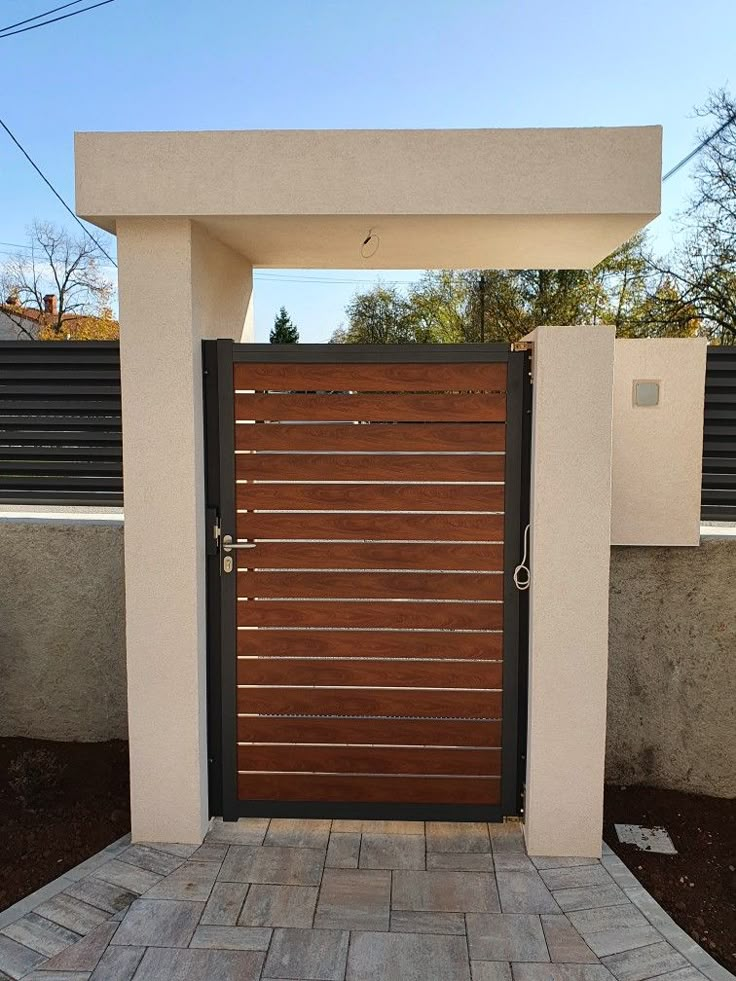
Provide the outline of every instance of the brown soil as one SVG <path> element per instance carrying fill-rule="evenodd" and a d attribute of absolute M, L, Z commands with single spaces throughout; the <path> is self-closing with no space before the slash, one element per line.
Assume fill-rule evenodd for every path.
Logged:
<path fill-rule="evenodd" d="M 736 973 L 736 801 L 652 788 L 606 786 L 604 839 L 654 898 L 689 935 L 727 969 Z M 646 827 L 661 826 L 667 830 L 677 850 L 678 855 L 666 855 L 643 852 L 633 845 L 619 843 L 613 823 L 638 824 Z"/>
<path fill-rule="evenodd" d="M 12 738 L 0 740 L 0 888 L 0 911 L 49 882 L 125 834 L 130 829 L 129 804 L 128 750 L 124 741 L 81 744 Z M 18 793 L 19 786 L 29 802 L 24 804 Z M 39 750 L 49 755 L 37 756 Z"/>

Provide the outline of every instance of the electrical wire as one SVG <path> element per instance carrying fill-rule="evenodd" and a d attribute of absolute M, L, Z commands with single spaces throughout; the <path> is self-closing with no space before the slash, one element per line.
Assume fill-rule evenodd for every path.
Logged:
<path fill-rule="evenodd" d="M 8 30 L 4 33 L 0 33 L 0 39 L 5 38 L 36 29 L 89 11 L 110 3 L 114 2 L 114 0 L 100 0 L 97 3 L 79 10 L 53 18 L 46 20 L 41 23 L 19 28 L 18 30 Z"/>
<path fill-rule="evenodd" d="M 58 11 L 78 4 L 82 2 L 82 0 L 71 0 L 71 2 L 62 5 L 51 9 L 39 14 L 0 28 L 0 34 L 1 34 L 12 29 L 42 18 Z"/>
<path fill-rule="evenodd" d="M 684 166 L 707 146 L 730 125 L 736 121 L 736 112 L 734 112 L 726 121 L 683 158 L 663 176 L 662 183 L 664 183 Z"/>
<path fill-rule="evenodd" d="M 0 118 L 0 125 L 31 165 L 73 219 L 107 259 L 117 268 L 117 264 L 96 238 L 90 232 L 35 162 L 9 128 L 2 118 Z"/>

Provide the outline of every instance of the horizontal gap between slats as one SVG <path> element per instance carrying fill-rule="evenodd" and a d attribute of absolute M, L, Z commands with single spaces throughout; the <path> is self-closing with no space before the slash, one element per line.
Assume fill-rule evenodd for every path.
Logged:
<path fill-rule="evenodd" d="M 425 450 L 411 451 L 407 450 L 395 451 L 373 450 L 369 449 L 361 450 L 284 450 L 262 450 L 254 451 L 246 449 L 235 449 L 234 454 L 243 456 L 260 455 L 293 457 L 314 455 L 325 456 L 338 456 L 369 455 L 379 457 L 434 456 L 439 455 L 448 457 L 489 456 L 505 456 L 505 451 L 495 451 L 475 450 L 469 451 Z"/>
<path fill-rule="evenodd" d="M 290 573 L 337 573 L 364 574 L 368 576 L 375 573 L 405 574 L 410 575 L 419 573 L 423 575 L 504 575 L 503 570 L 493 569 L 480 569 L 470 570 L 462 569 L 444 570 L 417 568 L 408 568 L 400 569 L 373 567 L 369 569 L 355 568 L 340 568 L 326 567 L 312 568 L 302 567 L 294 568 L 274 567 L 238 566 L 236 571 L 240 572 L 289 574 Z"/>
<path fill-rule="evenodd" d="M 237 746 L 263 746 L 274 747 L 278 746 L 289 747 L 332 748 L 336 747 L 343 748 L 384 748 L 417 750 L 422 749 L 430 749 L 453 750 L 486 752 L 490 750 L 499 750 L 501 746 L 480 746 L 450 745 L 431 743 L 417 743 L 413 744 L 395 743 L 364 743 L 354 742 L 350 743 L 294 742 L 259 741 L 238 741 Z"/>
<path fill-rule="evenodd" d="M 268 654 L 260 654 L 258 655 L 238 655 L 237 660 L 256 661 L 276 661 L 281 662 L 290 660 L 305 661 L 336 661 L 347 665 L 361 661 L 381 663 L 391 663 L 396 662 L 412 664 L 427 662 L 431 664 L 458 663 L 464 663 L 475 665 L 503 663 L 503 659 L 495 658 L 455 658 L 442 656 L 421 658 L 399 657 L 351 656 L 350 657 L 335 655 L 287 655 L 274 657 Z"/>
<path fill-rule="evenodd" d="M 248 602 L 265 603 L 278 602 L 299 603 L 303 602 L 316 603 L 406 603 L 429 604 L 464 604 L 487 605 L 503 605 L 503 599 L 494 600 L 454 598 L 450 599 L 434 598 L 392 597 L 286 597 L 257 597 L 237 596 L 237 602 Z"/>
<path fill-rule="evenodd" d="M 504 486 L 504 481 L 431 481 L 363 480 L 302 480 L 298 478 L 280 480 L 272 479 L 257 479 L 253 480 L 243 479 L 237 479 L 236 484 L 252 486 L 273 486 L 277 488 L 282 485 L 290 486 L 297 485 L 321 486 L 326 485 L 330 486 L 357 485 L 362 487 L 385 486 L 446 486 L 454 488 L 473 487 L 485 487 Z"/>
<path fill-rule="evenodd" d="M 267 770 L 239 770 L 238 774 L 244 775 L 295 776 L 327 776 L 339 779 L 344 776 L 370 779 L 376 777 L 397 779 L 402 778 L 412 780 L 417 779 L 424 780 L 428 778 L 447 780 L 500 781 L 501 777 L 482 774 L 453 774 L 435 773 L 421 774 L 374 772 L 368 773 L 360 772 L 359 774 L 347 771 L 317 771 Z"/>
<path fill-rule="evenodd" d="M 276 631 L 297 629 L 301 632 L 306 631 L 351 632 L 369 632 L 416 633 L 449 634 L 461 633 L 483 636 L 487 634 L 503 634 L 503 628 L 482 630 L 466 628 L 432 628 L 420 627 L 414 628 L 380 627 L 358 627 L 292 626 L 273 626 L 265 627 L 239 626 L 235 629 L 242 631 Z"/>
<path fill-rule="evenodd" d="M 434 694 L 442 692 L 458 693 L 465 692 L 485 692 L 494 693 L 501 692 L 503 688 L 486 688 L 478 687 L 452 688 L 428 687 L 412 685 L 394 686 L 360 685 L 331 685 L 317 684 L 287 685 L 267 683 L 268 684 L 239 684 L 235 687 L 242 689 L 259 689 L 341 691 L 347 690 L 380 692 L 391 691 L 426 691 Z"/>

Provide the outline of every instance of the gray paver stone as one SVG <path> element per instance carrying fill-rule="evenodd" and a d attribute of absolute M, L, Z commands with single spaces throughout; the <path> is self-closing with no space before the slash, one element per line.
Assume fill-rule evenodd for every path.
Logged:
<path fill-rule="evenodd" d="M 505 962 L 475 961 L 471 961 L 471 971 L 472 981 L 512 981 L 511 968 L 509 963 Z"/>
<path fill-rule="evenodd" d="M 549 962 L 549 956 L 539 916 L 531 914 L 490 913 L 492 914 L 470 914 L 466 916 L 470 956 L 472 960 L 503 961 Z"/>
<path fill-rule="evenodd" d="M 392 911 L 390 927 L 392 932 L 425 933 L 440 935 L 465 935 L 465 919 L 461 913 L 398 911 Z"/>
<path fill-rule="evenodd" d="M 553 894 L 560 907 L 564 912 L 623 904 L 628 901 L 624 892 L 611 880 L 608 884 L 601 885 L 553 890 Z"/>
<path fill-rule="evenodd" d="M 690 966 L 688 961 L 667 943 L 663 941 L 655 944 L 603 957 L 602 962 L 619 981 L 640 981 Z"/>
<path fill-rule="evenodd" d="M 359 868 L 364 869 L 406 869 L 423 870 L 425 866 L 425 843 L 423 837 L 411 835 L 395 835 L 369 834 L 363 833 L 360 851 Z"/>
<path fill-rule="evenodd" d="M 275 847 L 254 847 L 232 846 L 223 864 L 218 877 L 222 881 L 236 881 L 271 884 L 318 886 L 320 882 L 325 854 L 324 851 L 314 849 Z"/>
<path fill-rule="evenodd" d="M 90 981 L 131 981 L 146 949 L 139 947 L 109 947 L 104 953 L 92 975 Z"/>
<path fill-rule="evenodd" d="M 204 925 L 236 925 L 249 887 L 244 883 L 215 882 L 206 905 L 200 923 Z"/>
<path fill-rule="evenodd" d="M 117 928 L 117 923 L 109 921 L 99 925 L 85 937 L 76 943 L 71 945 L 49 960 L 43 968 L 47 969 L 73 971 L 93 971 L 112 938 Z"/>
<path fill-rule="evenodd" d="M 20 944 L 8 937 L 0 934 L 0 969 L 8 976 L 13 979 L 19 979 L 32 970 L 46 959 L 43 955 Z"/>
<path fill-rule="evenodd" d="M 502 911 L 506 913 L 559 913 L 560 909 L 539 875 L 536 871 L 497 871 L 496 875 L 501 907 Z"/>
<path fill-rule="evenodd" d="M 242 818 L 235 822 L 225 822 L 218 818 L 215 818 L 210 829 L 205 837 L 206 844 L 215 842 L 247 846 L 256 846 L 262 844 L 268 829 L 269 818 Z"/>
<path fill-rule="evenodd" d="M 491 853 L 450 853 L 428 852 L 426 856 L 427 870 L 435 870 L 439 869 L 461 871 L 475 871 L 494 872 L 494 867 Z"/>
<path fill-rule="evenodd" d="M 278 846 L 312 848 L 327 848 L 332 821 L 320 819 L 284 819 L 273 818 L 270 823 L 264 842 L 264 846 Z"/>
<path fill-rule="evenodd" d="M 561 914 L 541 915 L 541 921 L 551 960 L 560 963 L 597 963 L 597 958 L 572 925 L 566 916 Z"/>
<path fill-rule="evenodd" d="M 498 912 L 500 908 L 494 875 L 486 873 L 472 873 L 449 871 L 398 871 L 393 873 L 392 908 L 398 910 L 450 912 Z"/>
<path fill-rule="evenodd" d="M 3 928 L 2 933 L 21 944 L 48 957 L 54 956 L 79 939 L 81 935 L 46 919 L 32 912 Z"/>
<path fill-rule="evenodd" d="M 361 842 L 361 835 L 357 833 L 333 833 L 330 836 L 325 866 L 335 868 L 357 868 Z"/>
<path fill-rule="evenodd" d="M 145 894 L 147 899 L 168 899 L 187 900 L 203 902 L 207 901 L 220 868 L 220 862 L 197 862 L 189 861 L 162 880 Z"/>
<path fill-rule="evenodd" d="M 190 948 L 203 948 L 239 950 L 267 950 L 270 942 L 272 931 L 266 928 L 233 926 L 198 926 L 190 943 Z"/>
<path fill-rule="evenodd" d="M 389 929 L 389 907 L 391 891 L 391 873 L 386 870 L 345 870 L 327 869 L 324 873 L 314 920 L 314 927 L 342 930 L 367 930 L 384 931 Z"/>
<path fill-rule="evenodd" d="M 613 981 L 613 977 L 606 967 L 599 964 L 543 964 L 512 963 L 512 970 L 514 981 Z"/>
<path fill-rule="evenodd" d="M 185 947 L 189 944 L 204 908 L 204 903 L 170 900 L 150 900 L 146 898 L 137 900 L 132 904 L 111 942 L 116 945 L 174 947 Z"/>
<path fill-rule="evenodd" d="M 81 935 L 85 935 L 105 921 L 108 917 L 105 911 L 69 895 L 65 893 L 61 893 L 41 904 L 33 912 Z"/>
<path fill-rule="evenodd" d="M 135 981 L 257 981 L 260 977 L 264 956 L 263 952 L 245 951 L 220 951 L 200 949 L 189 949 L 171 950 L 150 948 L 146 952 L 135 976 Z"/>
<path fill-rule="evenodd" d="M 447 981 L 470 981 L 469 963 L 464 938 L 451 936 L 434 936 L 423 934 L 399 933 L 365 933 L 359 932 L 352 935 L 346 977 L 347 981 Z"/>
<path fill-rule="evenodd" d="M 257 884 L 251 886 L 238 921 L 240 925 L 272 927 L 294 927 L 298 928 L 311 927 L 319 889 L 315 887 Z"/>
<path fill-rule="evenodd" d="M 137 898 L 137 894 L 120 886 L 109 883 L 101 879 L 90 876 L 68 886 L 65 893 L 79 899 L 108 913 L 116 913 L 125 909 Z"/>
<path fill-rule="evenodd" d="M 427 852 L 454 853 L 488 853 L 492 850 L 487 823 L 430 822 L 426 823 L 426 836 Z"/>
<path fill-rule="evenodd" d="M 349 934 L 345 931 L 291 929 L 275 929 L 263 973 L 263 978 L 298 979 L 313 979 L 313 981 L 343 981 L 348 950 Z"/>

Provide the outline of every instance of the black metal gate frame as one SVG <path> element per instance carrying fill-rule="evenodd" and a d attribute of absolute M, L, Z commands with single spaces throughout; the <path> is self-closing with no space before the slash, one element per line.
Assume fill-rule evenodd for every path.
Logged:
<path fill-rule="evenodd" d="M 296 345 L 238 344 L 228 340 L 203 341 L 207 587 L 207 674 L 209 813 L 231 821 L 243 816 L 330 817 L 334 818 L 478 821 L 495 821 L 520 814 L 523 798 L 523 770 L 525 753 L 527 655 L 527 594 L 518 592 L 513 579 L 514 566 L 521 561 L 522 538 L 529 511 L 530 401 L 528 351 L 513 351 L 503 344 L 431 345 L 378 345 L 300 344 Z M 407 804 L 295 801 L 238 801 L 237 786 L 237 731 L 236 576 L 222 576 L 215 527 L 236 537 L 233 365 L 243 362 L 312 363 L 418 363 L 507 362 L 507 391 L 504 526 L 504 629 L 501 805 Z"/>

